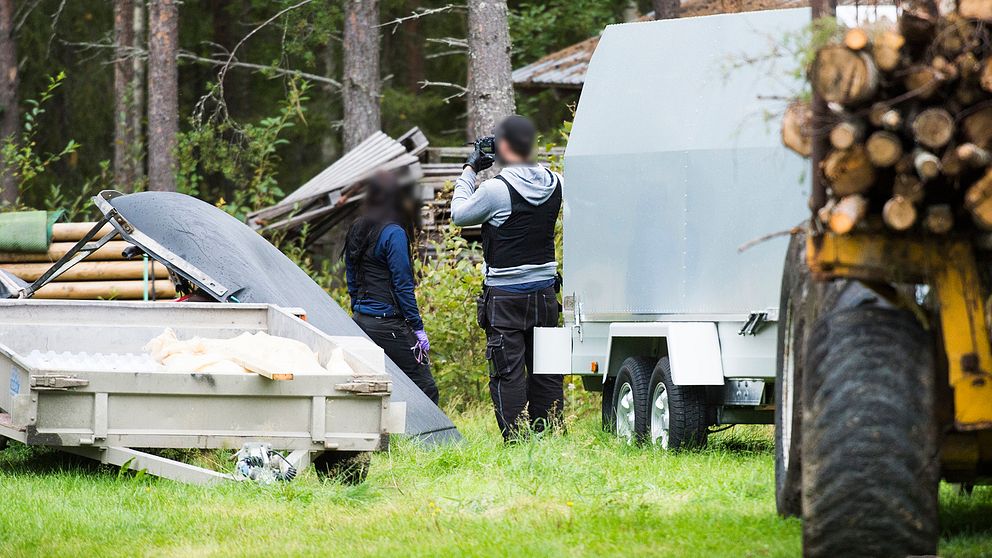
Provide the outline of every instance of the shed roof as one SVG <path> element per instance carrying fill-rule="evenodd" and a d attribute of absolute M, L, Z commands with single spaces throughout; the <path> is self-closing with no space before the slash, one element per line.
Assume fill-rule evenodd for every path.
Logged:
<path fill-rule="evenodd" d="M 582 89 L 589 63 L 601 37 L 597 35 L 545 56 L 532 63 L 512 71 L 512 78 L 515 86 L 523 88 L 539 88 Z M 694 17 L 724 13 L 733 13 L 807 6 L 809 0 L 687 0 L 682 2 L 681 17 Z M 638 19 L 639 22 L 653 20 L 653 11 Z"/>

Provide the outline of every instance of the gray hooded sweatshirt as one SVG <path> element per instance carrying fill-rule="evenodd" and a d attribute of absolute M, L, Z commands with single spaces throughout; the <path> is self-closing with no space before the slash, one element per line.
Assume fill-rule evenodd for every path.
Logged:
<path fill-rule="evenodd" d="M 476 172 L 466 166 L 461 176 L 457 179 L 451 203 L 452 222 L 458 226 L 469 226 L 487 223 L 496 227 L 505 222 L 511 213 L 512 202 L 506 184 L 494 178 L 485 181 L 476 189 Z M 508 181 L 525 200 L 534 205 L 539 205 L 551 197 L 561 176 L 550 172 L 539 164 L 527 165 L 516 165 L 503 168 L 499 174 Z M 485 284 L 491 286 L 505 286 L 549 280 L 555 277 L 558 263 L 551 261 L 543 264 L 531 264 L 505 268 L 485 267 Z"/>

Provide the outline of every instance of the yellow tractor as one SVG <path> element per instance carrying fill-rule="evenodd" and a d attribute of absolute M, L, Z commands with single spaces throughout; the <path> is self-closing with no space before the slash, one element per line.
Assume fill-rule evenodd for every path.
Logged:
<path fill-rule="evenodd" d="M 843 235 L 811 230 L 793 236 L 783 275 L 779 344 L 776 474 L 777 502 L 781 514 L 802 516 L 804 548 L 806 556 L 903 556 L 935 553 L 938 534 L 937 493 L 940 478 L 969 487 L 992 476 L 992 354 L 987 317 L 992 251 L 963 239 L 910 238 L 870 232 Z"/>

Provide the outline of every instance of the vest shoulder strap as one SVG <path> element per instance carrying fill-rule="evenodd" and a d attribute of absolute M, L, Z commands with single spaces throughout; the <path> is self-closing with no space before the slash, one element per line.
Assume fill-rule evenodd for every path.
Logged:
<path fill-rule="evenodd" d="M 510 191 L 511 193 L 515 190 L 508 180 L 499 174 L 498 173 L 495 177 L 495 178 L 503 182 Z"/>

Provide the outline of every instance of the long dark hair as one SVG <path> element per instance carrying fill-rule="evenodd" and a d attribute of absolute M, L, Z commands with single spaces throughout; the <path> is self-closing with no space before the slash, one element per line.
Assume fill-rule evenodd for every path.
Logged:
<path fill-rule="evenodd" d="M 413 184 L 403 184 L 394 172 L 381 172 L 366 181 L 363 188 L 365 197 L 361 216 L 351 226 L 346 237 L 345 254 L 348 260 L 358 264 L 371 244 L 376 242 L 383 228 L 390 224 L 397 224 L 405 230 L 408 242 L 408 255 L 412 258 L 411 245 L 419 215 L 419 205 L 413 193 Z"/>

